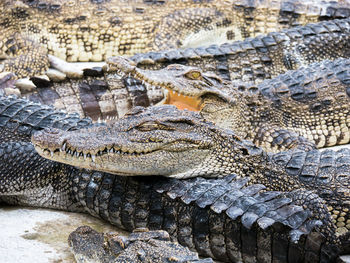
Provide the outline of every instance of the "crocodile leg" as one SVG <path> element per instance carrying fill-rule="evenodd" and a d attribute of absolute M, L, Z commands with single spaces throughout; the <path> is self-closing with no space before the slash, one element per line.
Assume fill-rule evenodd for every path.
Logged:
<path fill-rule="evenodd" d="M 48 69 L 50 64 L 48 58 L 46 49 L 42 47 L 35 42 L 31 40 L 24 38 L 17 34 L 12 37 L 8 38 L 6 42 L 4 43 L 5 47 L 8 51 L 7 58 L 1 62 L 0 67 L 0 72 L 15 72 L 16 78 L 23 78 L 29 76 L 43 75 Z"/>

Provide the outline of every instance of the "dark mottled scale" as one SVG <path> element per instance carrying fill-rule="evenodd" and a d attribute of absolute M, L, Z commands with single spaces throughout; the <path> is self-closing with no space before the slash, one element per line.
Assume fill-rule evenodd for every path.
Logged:
<path fill-rule="evenodd" d="M 74 178 L 73 183 L 74 181 L 73 189 L 76 188 L 76 192 L 75 190 L 76 195 L 76 199 L 87 209 L 86 198 L 86 192 L 85 190 L 90 181 L 90 174 L 86 173 L 84 172 L 86 171 L 81 171 L 83 172 L 79 175 L 78 173 L 74 173 Z"/>
<path fill-rule="evenodd" d="M 148 225 L 149 229 L 161 229 L 163 222 L 164 215 L 163 214 L 163 208 L 162 195 L 159 193 L 155 191 L 150 191 L 149 208 L 149 214 Z"/>
<path fill-rule="evenodd" d="M 336 157 L 335 162 L 336 166 L 335 175 L 335 179 L 343 185 L 345 185 L 350 186 L 350 153 L 349 149 L 342 149 L 336 152 L 335 153 Z"/>
<path fill-rule="evenodd" d="M 26 133 L 29 137 L 31 131 L 48 127 L 58 127 L 66 130 L 74 128 L 85 127 L 91 125 L 91 119 L 80 119 L 76 114 L 66 114 L 51 107 L 31 102 L 24 99 L 19 99 L 10 96 L 8 97 L 1 97 L 1 102 L 0 106 L 2 111 L 0 121 L 0 125 L 3 126 L 7 125 L 7 128 L 14 130 L 22 131 L 26 130 Z M 14 125 L 10 126 L 9 125 L 10 118 Z"/>
<path fill-rule="evenodd" d="M 167 51 L 165 54 L 165 56 L 169 61 L 176 60 L 180 59 L 182 56 L 182 55 L 179 50 L 174 49 L 174 50 Z"/>
<path fill-rule="evenodd" d="M 154 182 L 153 181 L 154 187 L 154 189 L 159 193 L 169 192 L 170 190 L 171 189 L 177 186 L 182 184 L 182 182 L 181 180 L 171 179 L 164 180 L 164 179 L 165 178 L 161 177 L 156 179 L 159 179 L 157 180 Z M 188 181 L 187 182 L 188 184 Z"/>
<path fill-rule="evenodd" d="M 256 230 L 251 229 L 247 229 L 246 227 L 242 225 L 241 227 L 242 253 L 243 261 L 246 262 L 255 262 L 257 261 L 256 257 L 257 253 L 257 235 Z"/>
<path fill-rule="evenodd" d="M 201 196 L 201 197 L 196 200 L 197 205 L 202 208 L 203 208 L 208 205 L 212 205 L 216 200 L 226 192 L 229 190 L 229 185 L 227 184 L 222 184 L 222 183 L 216 185 L 207 191 L 204 192 Z"/>
<path fill-rule="evenodd" d="M 298 228 L 305 222 L 308 217 L 309 216 L 308 211 L 302 210 L 304 209 L 300 206 L 292 205 L 288 205 L 284 207 L 279 210 L 280 214 L 283 208 L 285 216 L 287 217 L 285 223 L 286 221 L 286 224 L 293 228 Z"/>
<path fill-rule="evenodd" d="M 31 103 L 29 103 L 23 104 L 23 101 L 19 100 L 20 101 L 14 101 L 14 102 L 10 104 L 5 106 L 2 110 L 1 115 L 3 116 L 7 116 L 12 117 L 16 115 L 19 111 L 24 111 L 28 109 L 28 108 L 32 108 L 34 111 L 37 107 Z"/>
<path fill-rule="evenodd" d="M 304 251 L 302 247 L 301 249 L 301 246 L 293 242 L 291 242 L 289 243 L 288 256 L 288 262 L 293 263 L 305 262 L 304 261 Z M 300 239 L 299 243 L 302 244 L 304 244 L 306 239 L 303 235 Z"/>
<path fill-rule="evenodd" d="M 184 50 L 183 49 L 182 53 L 184 57 L 185 58 L 190 59 L 194 59 L 199 58 L 198 54 L 196 53 L 194 48 L 188 48 Z"/>
<path fill-rule="evenodd" d="M 183 196 L 195 183 L 196 181 L 192 179 L 193 180 L 189 180 L 189 182 L 185 184 L 181 181 L 174 183 L 172 187 L 171 187 L 167 190 L 167 194 L 170 198 L 174 199 L 177 197 Z M 158 190 L 159 192 L 163 192 L 163 188 L 162 191 L 160 189 Z M 199 178 L 198 180 L 200 180 Z"/>
<path fill-rule="evenodd" d="M 148 220 L 150 212 L 150 205 L 151 191 L 152 186 L 148 184 L 143 184 L 139 185 L 139 191 L 145 194 L 139 196 L 139 197 L 136 202 L 134 216 L 134 221 L 135 227 L 140 228 L 144 228 L 148 227 L 149 223 Z"/>
<path fill-rule="evenodd" d="M 95 95 L 92 89 L 89 84 L 90 83 L 84 82 L 83 82 L 79 84 L 79 89 L 81 105 L 82 108 L 84 113 L 94 119 L 97 119 L 102 117 L 99 105 Z"/>
<path fill-rule="evenodd" d="M 240 189 L 245 185 L 246 185 L 249 179 L 250 178 L 242 178 L 244 179 L 240 179 L 235 182 L 230 184 L 231 190 L 219 198 L 211 207 L 215 212 L 219 213 L 224 210 L 225 210 L 238 198 L 244 194 L 238 189 Z"/>
<path fill-rule="evenodd" d="M 201 254 L 206 256 L 213 257 L 213 256 L 210 249 L 209 238 L 209 211 L 210 210 L 206 209 L 199 208 L 195 206 L 193 210 L 193 237 L 195 246 L 197 251 Z"/>
<path fill-rule="evenodd" d="M 121 221 L 121 211 L 123 204 L 123 200 L 125 189 L 126 188 L 125 183 L 126 183 L 123 177 L 116 177 L 112 190 L 112 195 L 110 199 L 109 198 L 108 209 L 109 217 L 110 217 L 112 224 L 116 225 L 118 227 L 122 228 L 123 226 L 122 222 Z M 117 193 L 119 194 L 114 194 Z"/>
<path fill-rule="evenodd" d="M 59 94 L 56 91 L 56 90 L 50 87 L 46 88 L 38 88 L 38 92 L 37 96 L 40 98 L 38 102 L 48 105 L 54 105 L 55 101 L 60 98 Z M 31 96 L 30 98 L 32 101 L 33 96 Z"/>
<path fill-rule="evenodd" d="M 273 229 L 271 228 L 266 229 L 263 231 L 258 227 L 256 227 L 256 232 L 257 232 L 256 236 L 257 242 L 257 247 L 256 256 L 257 262 L 265 263 L 269 263 L 272 262 L 272 239 Z"/>
<path fill-rule="evenodd" d="M 139 185 L 137 181 L 131 180 L 130 180 L 126 186 L 125 192 L 124 193 L 122 206 L 120 214 L 121 218 L 121 222 L 123 226 L 123 228 L 129 230 L 135 229 L 134 218 L 135 209 L 136 209 L 137 194 L 139 191 L 138 187 Z"/>
<path fill-rule="evenodd" d="M 177 238 L 177 217 L 178 213 L 177 206 L 177 201 L 167 198 L 164 203 L 163 207 L 164 211 L 164 216 L 162 229 L 166 230 L 171 235 L 175 238 Z"/>
<path fill-rule="evenodd" d="M 272 255 L 273 257 L 272 262 L 277 262 L 282 263 L 287 262 L 287 258 L 288 254 L 286 253 L 288 250 L 289 243 L 288 238 L 283 232 L 284 231 L 280 231 L 279 227 L 276 228 L 278 229 L 274 232 L 272 244 Z M 280 227 L 283 228 L 283 226 Z"/>
<path fill-rule="evenodd" d="M 105 174 L 102 180 L 99 191 L 97 195 L 98 202 L 99 206 L 99 213 L 100 217 L 108 221 L 112 221 L 111 220 L 108 209 L 109 201 L 111 196 L 112 190 L 114 183 L 115 176 L 114 176 L 110 174 Z"/>
<path fill-rule="evenodd" d="M 254 197 L 257 203 L 249 207 L 250 208 L 246 211 L 252 213 L 253 213 L 260 217 L 261 216 L 268 210 L 268 201 L 272 200 L 281 195 L 281 192 L 275 191 L 269 191 L 265 192 L 261 192 L 257 193 Z"/>
<path fill-rule="evenodd" d="M 337 24 L 331 22 L 330 24 L 328 21 L 324 23 L 324 26 L 331 32 L 341 32 L 341 30 L 337 25 Z"/>
<path fill-rule="evenodd" d="M 138 80 L 131 78 L 128 77 L 124 78 L 124 84 L 125 84 L 130 95 L 131 100 L 132 104 L 133 107 L 137 106 L 141 106 L 146 107 L 150 106 L 150 102 L 147 94 L 147 90 L 145 86 Z"/>
<path fill-rule="evenodd" d="M 218 46 L 219 45 L 210 45 L 207 49 L 206 47 L 207 52 L 208 52 L 214 56 L 218 56 L 225 55 Z"/>
<path fill-rule="evenodd" d="M 226 214 L 231 218 L 235 220 L 236 219 L 244 213 L 249 207 L 255 203 L 255 202 L 254 198 L 248 195 L 249 196 L 242 195 L 242 196 L 235 200 L 230 207 L 226 210 Z"/>
<path fill-rule="evenodd" d="M 206 192 L 210 190 L 213 186 L 213 184 L 209 181 L 205 182 L 205 181 L 200 184 L 197 184 L 190 188 L 181 198 L 184 203 L 188 204 L 193 201 L 197 200 L 199 198 Z"/>
<path fill-rule="evenodd" d="M 289 198 L 277 198 L 279 199 L 274 199 L 265 203 L 266 206 L 267 204 L 267 211 L 264 215 L 264 217 L 267 217 L 275 220 L 277 219 L 281 219 L 281 215 L 278 213 L 278 209 L 281 207 L 282 207 L 291 203 L 291 199 Z"/>
<path fill-rule="evenodd" d="M 316 177 L 318 173 L 318 170 L 320 159 L 321 154 L 320 151 L 315 150 L 313 151 L 308 151 L 304 161 L 304 164 L 300 172 L 299 178 L 304 182 L 308 182 L 309 183 L 315 181 Z"/>
<path fill-rule="evenodd" d="M 225 225 L 225 215 L 222 213 L 218 214 L 210 210 L 209 219 L 209 227 L 210 233 L 209 240 L 211 251 L 215 258 L 223 261 L 227 260 L 226 249 L 225 238 L 224 227 L 225 229 L 224 223 Z"/>
<path fill-rule="evenodd" d="M 305 247 L 305 251 L 306 249 L 305 256 L 306 262 L 317 262 L 319 261 L 320 245 L 319 239 L 321 238 L 318 233 L 312 233 L 306 238 Z"/>
<path fill-rule="evenodd" d="M 238 221 L 230 220 L 228 217 L 224 225 L 225 227 L 224 231 L 226 239 L 226 245 L 228 258 L 229 258 L 231 262 L 242 262 L 242 256 L 241 252 L 242 247 L 241 240 L 241 229 L 240 224 Z"/>
<path fill-rule="evenodd" d="M 325 185 L 331 182 L 332 179 L 335 172 L 335 158 L 334 151 L 328 150 L 326 150 L 321 153 L 318 170 L 318 175 L 316 181 L 316 183 L 323 184 Z"/>
<path fill-rule="evenodd" d="M 95 198 L 98 192 L 99 188 L 100 181 L 102 176 L 101 173 L 94 173 L 91 177 L 89 182 L 86 188 L 86 205 L 90 212 L 94 215 L 99 215 L 99 210 L 97 205 L 96 207 L 97 202 L 96 202 Z"/>
<path fill-rule="evenodd" d="M 305 158 L 306 156 L 306 152 L 298 151 L 293 153 L 292 152 L 292 156 L 286 167 L 286 169 L 287 173 L 288 173 L 295 176 L 299 175 L 301 169 L 304 163 Z"/>
<path fill-rule="evenodd" d="M 178 226 L 177 235 L 179 243 L 183 244 L 191 249 L 195 249 L 195 246 L 193 238 L 193 229 L 192 225 L 193 215 L 193 206 L 180 203 L 178 207 Z"/>

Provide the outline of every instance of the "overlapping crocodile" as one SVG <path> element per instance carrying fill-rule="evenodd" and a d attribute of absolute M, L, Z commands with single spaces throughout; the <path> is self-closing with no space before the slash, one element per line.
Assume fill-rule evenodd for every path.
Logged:
<path fill-rule="evenodd" d="M 102 218 L 121 228 L 132 230 L 138 227 L 147 227 L 151 229 L 163 229 L 169 232 L 172 238 L 203 255 L 227 262 L 269 261 L 273 260 L 302 262 L 307 259 L 324 262 L 335 260 L 336 256 L 349 251 L 348 239 L 340 234 L 347 228 L 347 200 L 337 199 L 340 203 L 333 204 L 333 214 L 338 217 L 333 219 L 321 198 L 309 191 L 300 189 L 289 192 L 269 191 L 263 184 L 254 184 L 255 176 L 252 172 L 250 177 L 239 178 L 233 174 L 220 179 L 210 179 L 198 178 L 179 180 L 160 177 L 128 177 L 79 169 L 47 160 L 39 156 L 29 142 L 30 134 L 41 129 L 54 127 L 66 130 L 78 129 L 92 125 L 88 119 L 82 120 L 76 116 L 64 114 L 46 106 L 11 97 L 0 99 L 0 157 L 0 186 L 1 200 L 9 203 L 52 208 L 89 213 Z M 285 172 L 291 174 L 299 173 L 301 181 L 310 181 L 310 171 L 319 166 L 318 178 L 314 178 L 315 185 L 323 185 L 322 197 L 342 196 L 341 191 L 344 187 L 330 191 L 327 185 L 335 183 L 330 177 L 340 180 L 347 171 L 347 160 L 349 153 L 345 150 L 336 152 L 328 151 L 321 153 L 315 151 L 308 153 L 304 160 L 303 152 L 289 153 L 274 155 L 276 164 L 285 167 Z M 137 127 L 129 126 L 132 132 L 137 128 L 142 134 L 156 126 L 141 121 L 151 118 L 153 122 L 168 116 L 158 125 L 169 125 L 175 129 L 183 130 L 197 122 L 209 127 L 213 126 L 200 120 L 196 113 L 180 112 L 169 105 L 164 108 L 151 108 L 129 117 L 142 122 Z M 232 133 L 226 133 L 237 143 L 236 148 L 241 155 L 249 153 L 250 157 L 266 155 L 253 145 L 239 140 Z M 175 131 L 174 129 L 158 130 L 164 135 Z M 278 174 L 269 174 L 266 170 L 268 178 L 272 178 Z M 240 171 L 247 171 L 243 164 Z M 279 181 L 278 186 L 284 186 Z M 269 187 L 277 186 L 271 183 Z M 132 157 L 126 154 L 125 158 Z"/>
<path fill-rule="evenodd" d="M 15 80 L 12 73 L 5 74 L 0 80 L 0 94 L 7 95 L 14 94 L 45 105 L 52 105 L 57 109 L 61 109 L 71 113 L 77 113 L 82 117 L 89 117 L 95 120 L 106 120 L 117 119 L 123 116 L 135 106 L 142 106 L 146 107 L 160 103 L 164 103 L 167 98 L 167 92 L 160 87 L 149 85 L 131 77 L 121 77 L 115 72 L 104 72 L 101 67 L 88 68 L 84 70 L 84 77 L 79 79 L 72 79 L 66 78 L 60 81 L 55 81 L 45 80 L 41 78 L 31 78 L 36 85 L 35 89 L 28 90 L 20 89 L 14 86 Z"/>
<path fill-rule="evenodd" d="M 181 113 L 170 106 L 151 109 L 143 113 L 134 114 L 115 123 L 102 127 L 83 129 L 68 132 L 56 130 L 36 132 L 32 140 L 39 154 L 49 159 L 80 167 L 129 176 L 144 175 L 159 175 L 180 178 L 184 178 L 200 176 L 209 177 L 221 177 L 234 173 L 242 177 L 250 176 L 252 183 L 261 183 L 265 185 L 267 190 L 288 191 L 303 189 L 314 190 L 324 199 L 331 210 L 336 206 L 344 211 L 338 223 L 336 211 L 333 218 L 336 222 L 338 232 L 348 232 L 350 197 L 350 187 L 349 165 L 350 151 L 344 150 L 337 153 L 331 151 L 321 152 L 314 150 L 309 152 L 301 151 L 284 152 L 277 154 L 267 154 L 259 148 L 247 141 L 243 141 L 232 132 L 228 130 L 221 130 L 213 125 L 205 122 L 194 113 L 185 111 Z"/>
<path fill-rule="evenodd" d="M 192 108 L 200 110 L 203 117 L 221 127 L 233 130 L 239 137 L 250 140 L 266 149 L 276 151 L 298 147 L 307 150 L 315 146 L 309 142 L 315 143 L 318 148 L 349 143 L 350 139 L 350 120 L 349 116 L 350 96 L 349 84 L 350 80 L 350 59 L 340 59 L 333 61 L 324 60 L 320 63 L 315 63 L 297 70 L 288 72 L 270 80 L 266 80 L 258 85 L 249 83 L 224 81 L 215 74 L 203 72 L 198 68 L 175 64 L 159 70 L 144 70 L 136 67 L 134 63 L 122 57 L 113 57 L 113 67 L 124 74 L 133 76 L 143 82 L 169 90 L 169 94 L 179 94 L 176 99 L 181 100 L 185 98 Z"/>
<path fill-rule="evenodd" d="M 1 57 L 6 60 L 2 65 L 2 71 L 14 71 L 18 77 L 33 76 L 43 74 L 49 65 L 47 53 L 68 61 L 101 61 L 112 55 L 130 55 L 140 52 L 153 51 L 197 45 L 203 45 L 203 36 L 208 36 L 210 40 L 219 39 L 225 42 L 229 40 L 237 40 L 273 31 L 279 31 L 284 28 L 319 21 L 323 19 L 345 18 L 349 16 L 349 4 L 323 1 L 222 1 L 147 1 L 142 2 L 136 1 L 72 1 L 68 0 L 58 1 L 48 0 L 44 1 L 6 0 L 1 2 L 0 31 L 1 35 L 0 44 Z"/>
<path fill-rule="evenodd" d="M 257 83 L 263 79 L 270 78 L 281 72 L 325 58 L 349 57 L 350 51 L 349 41 L 350 27 L 348 18 L 342 20 L 325 22 L 287 30 L 283 32 L 276 33 L 226 45 L 194 49 L 166 51 L 157 53 L 153 52 L 133 57 L 139 67 L 146 69 L 161 68 L 171 63 L 175 62 L 198 66 L 205 70 L 213 72 L 225 80 L 229 79 L 237 84 L 237 78 Z M 130 107 L 137 105 L 143 106 L 152 105 L 164 99 L 165 94 L 161 91 L 160 87 L 147 83 L 142 83 L 136 78 L 128 77 L 123 79 L 117 74 L 120 68 L 115 58 L 109 58 L 107 70 L 103 71 L 99 68 L 87 70 L 83 79 L 72 79 L 61 82 L 51 81 L 44 78 L 36 77 L 31 79 L 40 89 L 31 91 L 17 89 L 16 93 L 42 103 L 54 105 L 59 108 L 77 112 L 82 116 L 89 116 L 95 119 L 103 119 L 111 116 L 122 117 Z M 293 60 L 297 57 L 302 63 L 293 65 L 287 61 L 287 57 Z M 322 56 L 310 56 L 310 49 L 312 54 L 319 52 L 323 54 Z M 240 79 L 239 83 L 242 87 L 244 84 Z M 287 47 L 294 47 L 293 52 Z M 149 64 L 144 64 L 147 60 Z"/>

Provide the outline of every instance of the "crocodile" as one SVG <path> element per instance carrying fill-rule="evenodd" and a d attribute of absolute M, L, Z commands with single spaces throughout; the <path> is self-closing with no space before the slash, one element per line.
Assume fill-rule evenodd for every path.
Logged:
<path fill-rule="evenodd" d="M 203 46 L 198 48 L 193 48 L 169 50 L 139 54 L 135 55 L 129 58 L 135 62 L 137 67 L 148 70 L 164 68 L 170 64 L 183 64 L 189 66 L 199 67 L 204 71 L 208 71 L 213 72 L 225 80 L 236 81 L 251 82 L 257 84 L 267 79 L 270 79 L 289 70 L 294 70 L 301 66 L 305 66 L 312 63 L 319 62 L 326 59 L 333 60 L 339 58 L 350 58 L 350 19 L 342 19 L 341 20 L 325 21 L 317 23 L 311 23 L 304 26 L 300 26 L 275 32 L 231 43 L 227 43 L 220 45 Z M 107 58 L 108 65 L 113 69 L 113 58 Z M 114 66 L 118 70 L 118 64 Z"/>
<path fill-rule="evenodd" d="M 137 107 L 132 113 L 114 123 L 99 127 L 93 127 L 71 131 L 64 131 L 57 129 L 51 129 L 35 132 L 32 137 L 32 142 L 40 155 L 48 159 L 80 167 L 127 176 L 154 175 L 171 177 L 182 179 L 200 176 L 207 177 L 223 177 L 234 173 L 241 177 L 251 176 L 251 183 L 260 183 L 265 185 L 267 190 L 274 191 L 292 191 L 296 189 L 305 189 L 314 191 L 324 199 L 330 210 L 335 209 L 332 213 L 337 226 L 337 232 L 350 231 L 350 219 L 348 211 L 350 204 L 350 183 L 349 170 L 350 150 L 346 149 L 336 152 L 329 150 L 321 153 L 317 150 L 307 151 L 285 151 L 277 154 L 267 153 L 249 141 L 241 140 L 233 131 L 217 127 L 213 124 L 202 119 L 198 113 L 187 111 L 180 111 L 173 105 L 153 106 L 147 110 Z M 339 212 L 335 207 L 344 211 L 339 218 Z"/>
<path fill-rule="evenodd" d="M 0 77 L 0 95 L 15 95 L 26 98 L 32 101 L 47 105 L 52 105 L 56 108 L 72 113 L 77 113 L 82 117 L 89 117 L 94 121 L 104 120 L 108 121 L 122 117 L 131 109 L 136 106 L 142 106 L 147 107 L 152 105 L 164 103 L 167 97 L 167 92 L 160 87 L 149 85 L 131 77 L 121 77 L 115 72 L 104 72 L 101 67 L 85 68 L 83 78 L 77 79 L 65 78 L 59 81 L 52 81 L 34 77 L 30 78 L 37 88 L 28 90 L 20 89 L 14 86 L 15 80 L 13 73 L 7 73 Z"/>
<path fill-rule="evenodd" d="M 258 83 L 264 79 L 268 79 L 292 69 L 323 59 L 335 59 L 340 57 L 349 58 L 350 51 L 349 44 L 350 28 L 349 19 L 344 19 L 317 23 L 291 29 L 230 44 L 181 50 L 173 50 L 161 52 L 151 52 L 131 57 L 138 67 L 145 69 L 158 69 L 174 62 L 199 67 L 203 70 L 213 72 L 225 80 Z M 83 79 L 71 79 L 61 82 L 57 82 L 65 79 L 65 74 L 57 79 L 57 73 L 46 72 L 50 79 L 37 76 L 31 78 L 31 82 L 11 83 L 19 87 L 14 89 L 0 83 L 0 90 L 2 85 L 11 93 L 31 98 L 45 104 L 49 103 L 61 108 L 65 108 L 69 111 L 79 112 L 83 116 L 89 116 L 95 119 L 118 114 L 117 118 L 125 114 L 125 108 L 130 106 L 130 100 L 124 100 L 126 91 L 131 89 L 144 93 L 146 89 L 149 100 L 159 99 L 164 96 L 158 86 L 146 86 L 133 77 L 124 78 L 122 83 L 116 71 L 118 71 L 118 64 L 114 58 L 109 58 L 103 72 L 98 68 L 84 70 Z M 114 92 L 103 91 L 105 84 L 100 82 L 97 88 L 94 80 L 107 82 L 108 89 L 123 91 L 122 94 L 113 95 Z M 136 96 L 145 100 L 144 106 L 148 105 L 147 98 L 140 94 Z M 79 94 L 81 90 L 85 95 L 82 102 Z M 0 73 L 0 79 L 6 78 L 8 74 Z M 67 90 L 70 86 L 76 86 L 80 87 Z M 56 66 L 64 70 L 65 64 L 61 66 Z M 136 100 L 131 93 L 131 101 Z M 65 90 L 63 94 L 58 90 Z M 47 98 L 49 93 L 52 99 Z M 72 94 L 68 99 L 67 94 Z M 87 71 L 91 72 L 86 76 Z M 90 87 L 86 87 L 86 82 Z M 99 92 L 94 92 L 95 88 Z"/>
<path fill-rule="evenodd" d="M 240 137 L 251 141 L 269 151 L 279 151 L 297 147 L 307 150 L 312 149 L 315 145 L 319 148 L 341 144 L 347 144 L 350 140 L 350 117 L 349 113 L 350 97 L 349 85 L 350 81 L 350 59 L 326 60 L 282 74 L 270 80 L 266 80 L 258 85 L 250 83 L 224 81 L 218 76 L 210 72 L 206 73 L 198 68 L 177 64 L 173 64 L 163 69 L 155 70 L 146 70 L 138 68 L 134 62 L 123 57 L 114 57 L 112 67 L 123 74 L 130 75 L 143 82 L 169 90 L 169 94 L 173 94 L 168 99 L 168 104 L 176 104 L 176 100 L 185 100 L 193 110 L 200 110 L 201 114 L 206 120 L 211 121 L 220 127 L 232 129 Z"/>
<path fill-rule="evenodd" d="M 33 0 L 5 0 L 0 3 L 1 12 L 0 21 L 0 55 L 4 60 L 1 67 L 3 71 L 14 72 L 19 78 L 44 74 L 49 64 L 49 54 L 69 62 L 82 61 L 102 61 L 113 55 L 132 55 L 139 52 L 155 51 L 172 48 L 191 47 L 198 45 L 203 45 L 203 38 L 212 41 L 216 39 L 227 40 L 237 40 L 273 31 L 279 31 L 284 28 L 301 25 L 326 19 L 343 18 L 349 17 L 350 13 L 349 4 L 345 1 L 294 1 L 285 0 L 277 1 L 194 1 L 190 0 L 182 1 L 171 0 L 143 1 L 94 0 L 88 1 L 66 0 L 62 1 L 48 0 L 43 1 Z"/>
<path fill-rule="evenodd" d="M 291 69 L 319 60 L 328 58 L 333 59 L 340 57 L 349 57 L 350 52 L 349 47 L 350 26 L 348 18 L 334 21 L 327 21 L 287 30 L 230 44 L 190 49 L 159 52 L 151 52 L 131 57 L 138 67 L 145 69 L 158 69 L 175 62 L 200 67 L 204 70 L 209 70 L 215 73 L 223 79 L 241 83 L 241 81 L 259 83 L 263 79 L 267 79 Z M 15 89 L 17 94 L 45 104 L 52 104 L 59 108 L 77 112 L 82 116 L 89 116 L 95 119 L 104 119 L 111 116 L 118 117 L 123 116 L 129 107 L 135 105 L 145 106 L 154 104 L 164 99 L 165 95 L 159 87 L 140 82 L 137 78 L 129 77 L 121 79 L 117 73 L 119 69 L 118 61 L 111 57 L 107 62 L 104 72 L 99 68 L 85 70 L 83 79 L 69 79 L 62 82 L 52 81 L 37 77 L 30 78 L 39 89 Z M 295 58 L 299 59 L 302 63 L 291 63 Z M 14 90 L 5 86 L 4 90 L 9 89 L 13 94 Z M 321 51 L 322 55 L 311 55 L 316 53 Z M 292 53 L 288 47 L 294 47 Z M 311 54 L 307 50 L 312 50 Z M 274 55 L 277 51 L 278 55 Z"/>
<path fill-rule="evenodd" d="M 95 263 L 126 263 L 130 262 L 139 263 L 149 262 L 160 263 L 168 262 L 179 263 L 213 263 L 212 259 L 199 259 L 197 253 L 193 252 L 177 243 L 171 242 L 169 234 L 162 230 L 152 231 L 140 228 L 135 230 L 127 237 L 118 235 L 117 233 L 99 233 L 88 226 L 81 226 L 69 235 L 68 239 L 68 243 L 75 258 L 78 263 L 94 262 Z"/>
<path fill-rule="evenodd" d="M 204 256 L 226 262 L 247 262 L 256 261 L 263 262 L 280 261 L 303 262 L 307 260 L 325 262 L 333 262 L 341 253 L 350 253 L 349 236 L 336 234 L 336 223 L 339 229 L 343 223 L 348 224 L 344 219 L 347 210 L 337 206 L 327 208 L 322 199 L 313 192 L 301 189 L 290 191 L 269 191 L 265 185 L 253 183 L 254 177 L 241 177 L 233 174 L 220 178 L 206 178 L 199 177 L 181 180 L 162 177 L 130 177 L 81 169 L 45 159 L 38 155 L 30 141 L 31 135 L 43 129 L 55 127 L 60 129 L 71 130 L 95 126 L 103 127 L 107 124 L 92 124 L 90 119 L 81 119 L 72 114 L 68 115 L 47 106 L 9 96 L 0 98 L 0 200 L 12 204 L 59 209 L 78 212 L 84 212 L 101 218 L 121 228 L 131 231 L 137 228 L 146 227 L 152 230 L 162 229 L 168 232 L 171 238 Z M 328 151 L 321 154 L 319 162 L 313 162 L 309 157 L 301 160 L 299 153 L 290 153 L 275 155 L 277 162 L 288 161 L 286 157 L 294 157 L 285 166 L 287 171 L 295 174 L 300 169 L 302 177 L 309 182 L 311 169 L 323 162 L 317 183 L 328 185 L 327 175 L 332 176 L 329 172 L 335 166 L 337 174 L 347 171 L 347 150 L 335 152 Z M 138 116 L 152 114 L 152 121 L 167 113 L 164 109 L 177 114 L 172 120 L 178 128 L 190 125 L 184 115 L 198 116 L 197 113 L 182 112 L 168 106 L 150 108 Z M 242 142 L 251 153 L 257 147 Z M 339 217 L 338 223 L 330 214 L 330 209 Z M 325 190 L 324 195 L 330 194 L 329 190 Z M 153 112 L 159 108 L 161 112 Z"/>

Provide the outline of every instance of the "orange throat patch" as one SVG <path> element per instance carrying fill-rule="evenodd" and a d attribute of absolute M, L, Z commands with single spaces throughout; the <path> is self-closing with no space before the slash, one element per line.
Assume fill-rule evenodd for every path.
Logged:
<path fill-rule="evenodd" d="M 200 100 L 193 98 L 195 97 L 184 96 L 175 92 L 170 91 L 169 90 L 167 99 L 165 103 L 166 104 L 168 104 L 176 106 L 179 110 L 183 110 L 186 109 L 192 111 L 199 111 L 200 109 Z"/>

